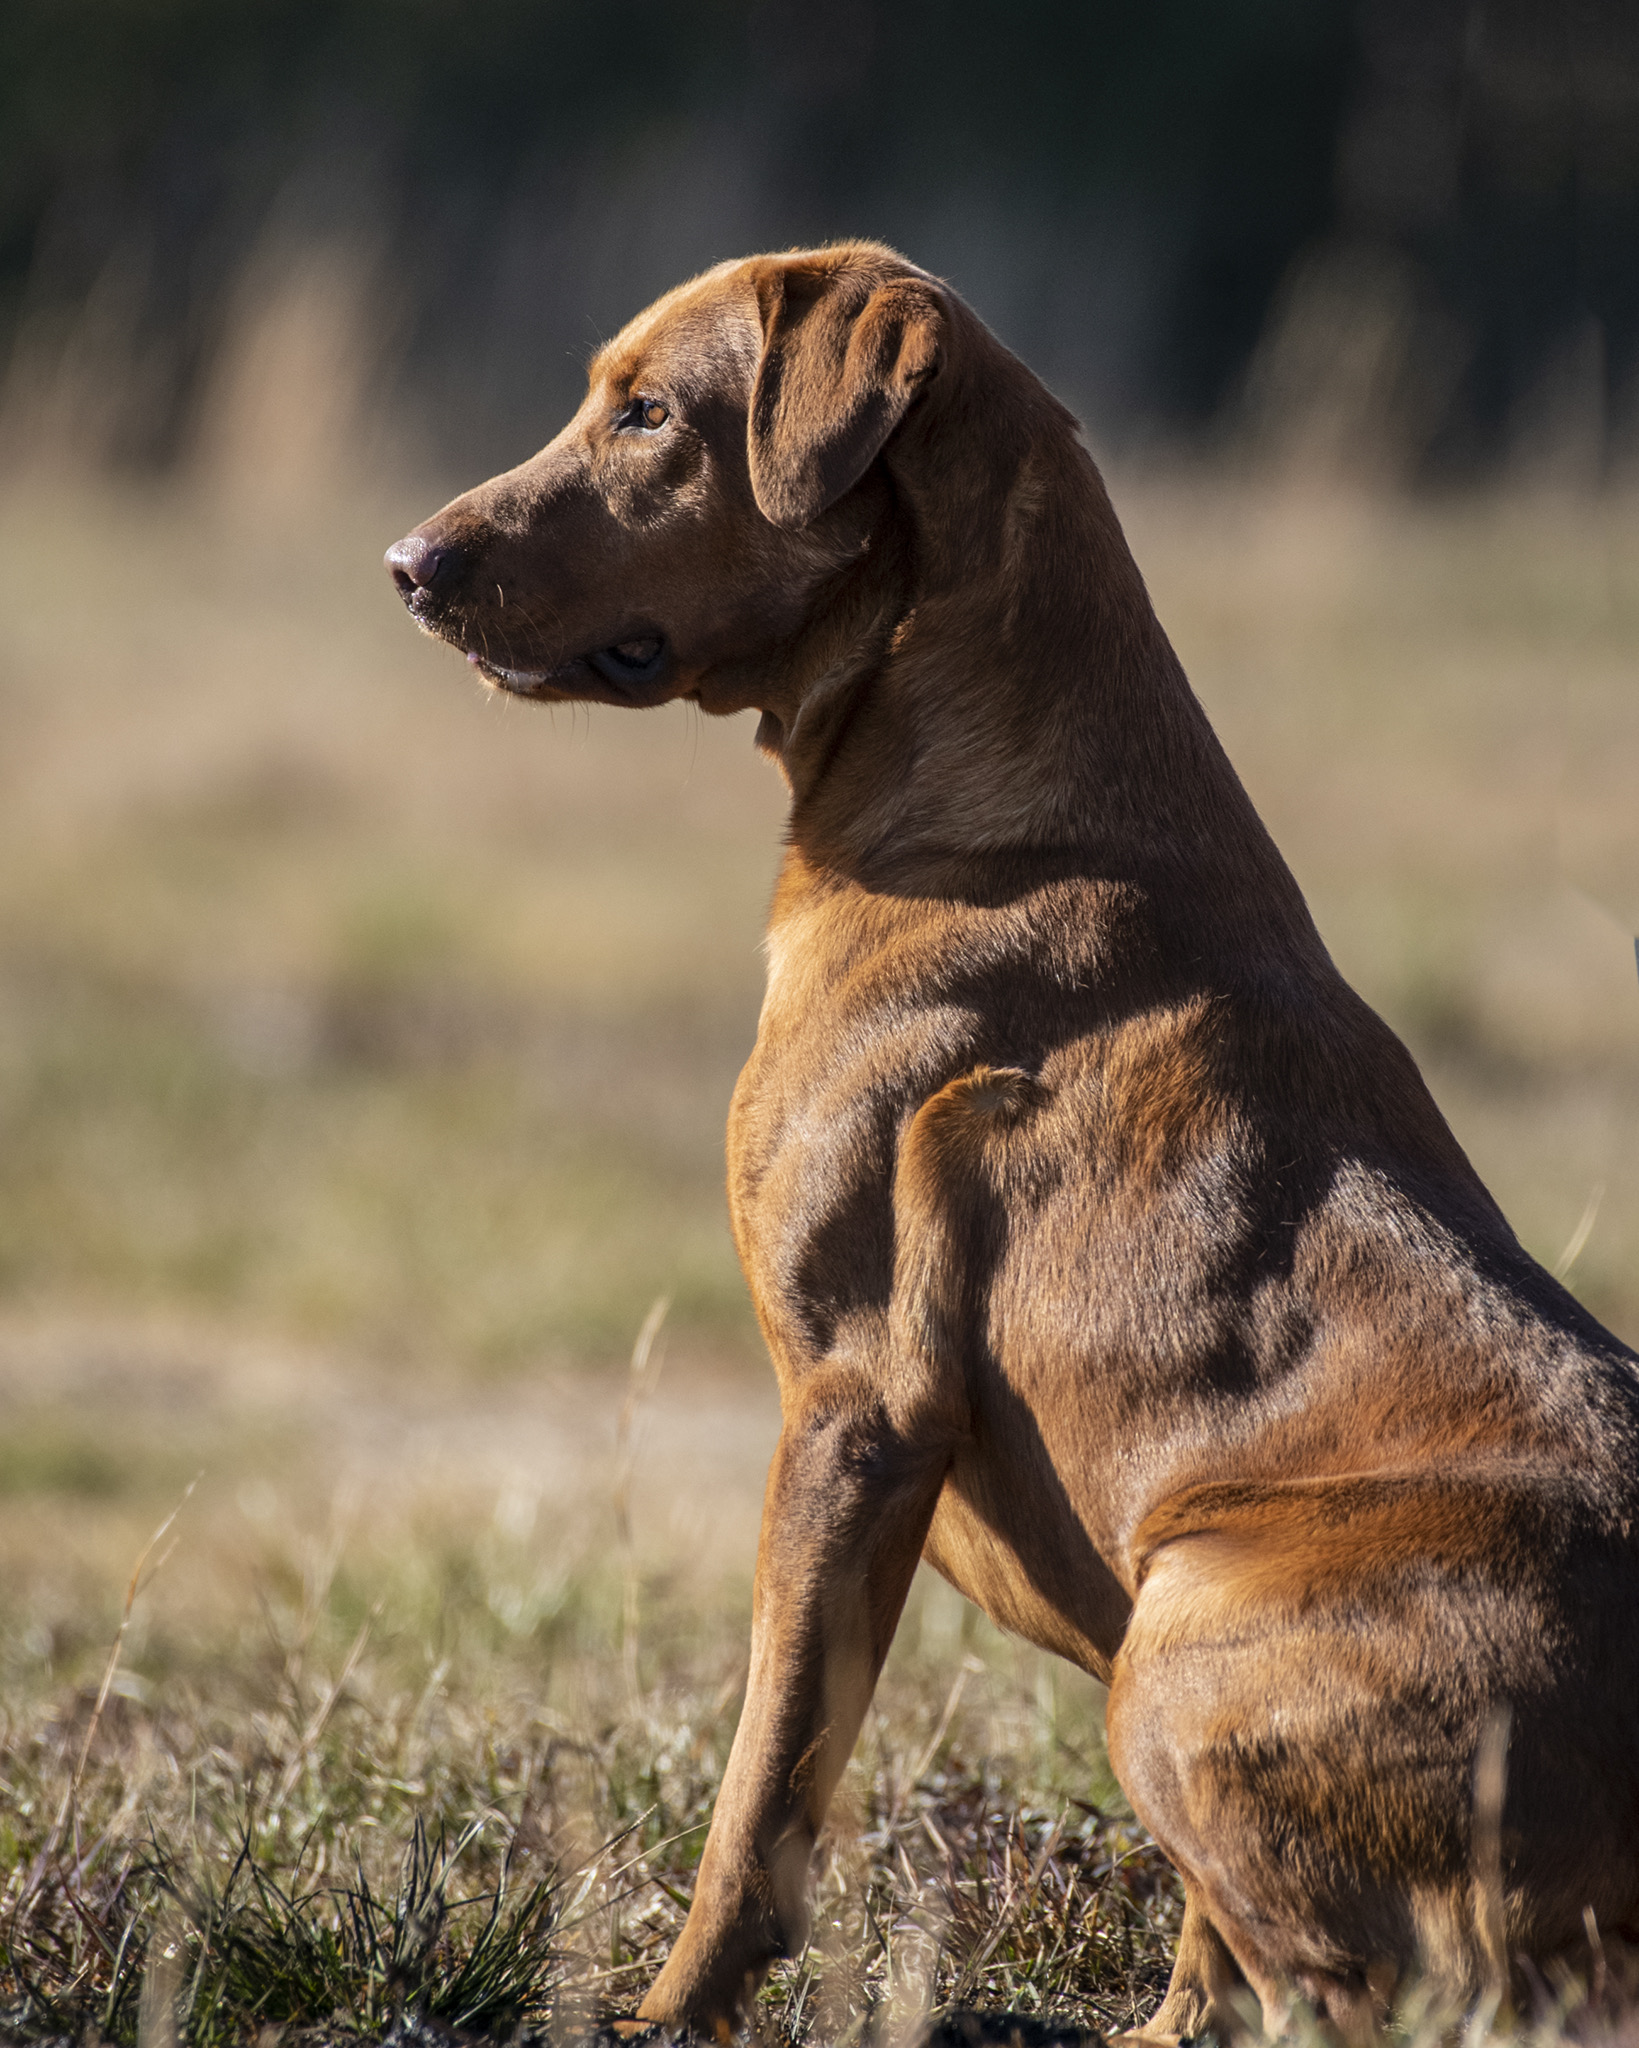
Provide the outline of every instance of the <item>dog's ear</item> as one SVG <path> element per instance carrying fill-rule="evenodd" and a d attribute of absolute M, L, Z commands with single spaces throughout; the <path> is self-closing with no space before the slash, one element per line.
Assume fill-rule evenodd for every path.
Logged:
<path fill-rule="evenodd" d="M 922 278 L 874 279 L 856 272 L 792 264 L 773 267 L 757 282 L 764 340 L 747 422 L 750 478 L 758 507 L 774 525 L 792 530 L 809 524 L 860 480 L 919 392 L 939 370 L 946 321 L 937 288 Z"/>

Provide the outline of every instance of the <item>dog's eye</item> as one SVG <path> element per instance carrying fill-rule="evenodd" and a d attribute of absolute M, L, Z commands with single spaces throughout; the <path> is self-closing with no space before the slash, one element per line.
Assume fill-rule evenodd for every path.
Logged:
<path fill-rule="evenodd" d="M 620 430 L 650 432 L 657 430 L 666 424 L 670 417 L 670 409 L 662 400 L 645 395 L 631 397 L 613 423 Z"/>

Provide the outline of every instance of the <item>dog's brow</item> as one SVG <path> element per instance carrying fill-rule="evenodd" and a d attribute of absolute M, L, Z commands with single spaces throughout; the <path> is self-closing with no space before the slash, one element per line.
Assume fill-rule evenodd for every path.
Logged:
<path fill-rule="evenodd" d="M 721 330 L 723 309 L 721 289 L 725 276 L 738 266 L 728 264 L 676 288 L 636 318 L 598 350 L 589 364 L 589 383 L 606 381 L 625 386 L 629 394 L 641 387 L 643 376 L 662 373 L 649 362 L 647 346 L 657 336 L 674 345 L 681 337 L 694 336 L 697 346 L 703 332 L 715 334 Z"/>
<path fill-rule="evenodd" d="M 590 387 L 606 382 L 619 384 L 628 380 L 617 371 L 619 344 L 617 340 L 607 344 L 594 355 L 588 367 L 588 382 Z"/>

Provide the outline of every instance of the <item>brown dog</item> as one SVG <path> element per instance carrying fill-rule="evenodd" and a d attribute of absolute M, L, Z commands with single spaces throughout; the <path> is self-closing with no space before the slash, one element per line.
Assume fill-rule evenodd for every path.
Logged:
<path fill-rule="evenodd" d="M 1392 1034 L 1343 983 L 1176 663 L 1072 419 L 948 288 L 879 246 L 851 245 L 725 265 L 665 297 L 598 355 L 579 414 L 541 455 L 450 504 L 387 557 L 410 611 L 504 688 L 534 698 L 761 710 L 757 738 L 791 785 L 790 847 L 770 920 L 768 997 L 729 1122 L 729 1187 L 736 1240 L 780 1381 L 785 1426 L 767 1485 L 748 1694 L 685 1930 L 640 2015 L 725 2034 L 770 1959 L 803 1943 L 810 1853 L 922 1555 L 998 1622 L 1108 1681 L 1110 1753 L 1135 1808 L 1182 1873 L 1189 1907 L 1158 2037 L 1226 2029 L 1243 1979 L 1274 2025 L 1296 1992 L 1347 2035 L 1368 2034 L 1410 1968 L 1462 2000 L 1517 1960 L 1586 1954 L 1587 1925 L 1639 1937 L 1639 1362 L 1522 1252 Z M 1475 1825 L 1475 1763 L 1506 1746 L 1506 1807 Z"/>

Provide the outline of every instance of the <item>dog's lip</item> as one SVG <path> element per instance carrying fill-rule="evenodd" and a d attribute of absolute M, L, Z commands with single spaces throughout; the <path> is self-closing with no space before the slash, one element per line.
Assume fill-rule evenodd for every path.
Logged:
<path fill-rule="evenodd" d="M 644 632 L 547 668 L 514 668 L 502 664 L 484 651 L 468 648 L 466 660 L 493 681 L 519 696 L 558 694 L 581 696 L 588 694 L 585 679 L 595 679 L 593 694 L 608 695 L 613 702 L 640 704 L 652 701 L 652 687 L 670 666 L 670 648 L 663 634 Z"/>
<path fill-rule="evenodd" d="M 467 662 L 488 676 L 509 686 L 521 689 L 544 686 L 558 677 L 567 677 L 578 664 L 571 662 L 549 670 L 524 670 L 507 668 L 486 655 L 476 650 L 468 650 L 466 656 Z"/>
<path fill-rule="evenodd" d="M 643 686 L 654 681 L 666 665 L 667 644 L 663 635 L 644 632 L 595 651 L 584 659 L 603 680 L 618 688 Z"/>

